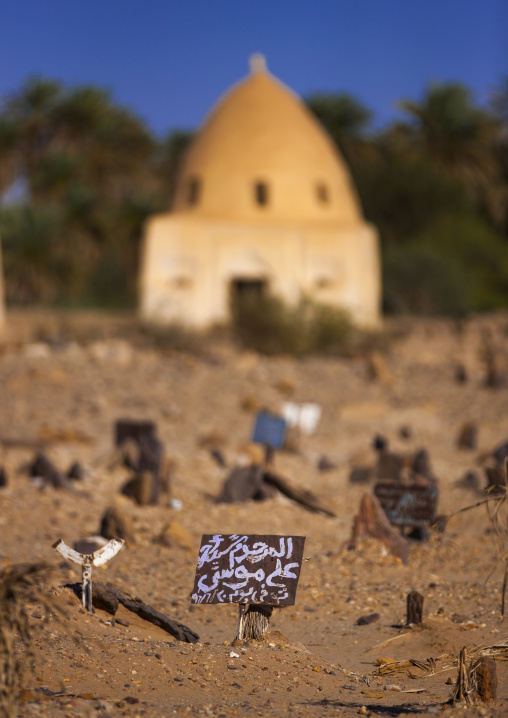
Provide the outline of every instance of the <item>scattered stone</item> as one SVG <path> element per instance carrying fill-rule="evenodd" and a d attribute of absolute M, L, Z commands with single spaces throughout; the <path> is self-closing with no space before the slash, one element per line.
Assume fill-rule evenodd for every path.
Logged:
<path fill-rule="evenodd" d="M 372 447 L 373 447 L 375 451 L 380 451 L 387 450 L 388 448 L 388 441 L 385 436 L 380 435 L 376 435 L 372 443 Z"/>
<path fill-rule="evenodd" d="M 43 452 L 37 454 L 34 460 L 30 466 L 30 474 L 34 479 L 38 479 L 42 481 L 43 486 L 49 485 L 56 489 L 66 489 L 71 491 L 75 491 L 71 481 L 60 471 L 54 465 Z"/>
<path fill-rule="evenodd" d="M 302 643 L 298 642 L 294 642 L 283 634 L 282 632 L 275 630 L 273 631 L 268 631 L 263 635 L 262 640 L 267 643 L 270 644 L 270 643 L 280 647 L 288 647 L 298 651 L 307 652 L 309 651 Z"/>
<path fill-rule="evenodd" d="M 454 369 L 454 375 L 455 381 L 459 384 L 465 384 L 468 380 L 468 375 L 466 367 L 463 363 L 457 363 Z"/>
<path fill-rule="evenodd" d="M 506 356 L 502 350 L 491 345 L 487 345 L 484 355 L 485 367 L 485 385 L 490 388 L 499 388 L 505 385 L 508 377 L 508 364 Z"/>
<path fill-rule="evenodd" d="M 151 504 L 152 502 L 153 474 L 149 471 L 142 471 L 127 481 L 120 490 L 122 494 L 132 499 L 140 506 L 146 506 Z"/>
<path fill-rule="evenodd" d="M 201 448 L 209 450 L 223 446 L 226 442 L 224 433 L 220 430 L 216 429 L 212 429 L 198 438 L 198 444 Z"/>
<path fill-rule="evenodd" d="M 481 481 L 480 476 L 478 472 L 474 470 L 468 470 L 463 476 L 463 477 L 455 482 L 455 487 L 466 489 L 477 492 L 480 492 L 481 488 Z"/>
<path fill-rule="evenodd" d="M 478 442 L 478 427 L 475 421 L 465 422 L 461 428 L 457 440 L 457 448 L 463 450 L 476 450 Z"/>
<path fill-rule="evenodd" d="M 330 460 L 325 456 L 321 456 L 318 463 L 318 470 L 322 472 L 324 472 L 332 470 L 336 468 L 337 468 L 337 466 L 334 462 Z"/>
<path fill-rule="evenodd" d="M 496 464 L 500 466 L 504 464 L 505 459 L 508 458 L 508 440 L 503 442 L 494 449 L 492 453 L 492 457 Z"/>
<path fill-rule="evenodd" d="M 363 466 L 353 466 L 348 478 L 350 483 L 364 484 L 369 482 L 374 479 L 375 475 L 375 471 L 373 467 Z"/>
<path fill-rule="evenodd" d="M 256 498 L 261 488 L 263 481 L 263 470 L 261 465 L 253 465 L 245 467 L 235 467 L 228 476 L 225 481 L 220 495 L 217 500 L 220 503 L 230 503 L 241 502 Z"/>
<path fill-rule="evenodd" d="M 117 537 L 129 542 L 133 542 L 133 536 L 132 523 L 130 517 L 125 514 L 121 509 L 116 506 L 107 508 L 102 518 L 99 531 L 100 535 L 109 540 Z"/>
<path fill-rule="evenodd" d="M 211 456 L 221 468 L 225 468 L 227 467 L 227 463 L 221 450 L 217 448 L 215 448 L 210 450 L 210 454 Z"/>
<path fill-rule="evenodd" d="M 436 482 L 436 479 L 431 468 L 429 454 L 426 448 L 420 448 L 414 455 L 411 466 L 412 471 L 419 476 L 427 479 L 432 482 Z"/>
<path fill-rule="evenodd" d="M 156 543 L 168 547 L 177 547 L 189 550 L 194 550 L 195 548 L 192 538 L 189 532 L 185 529 L 176 521 L 172 521 L 167 525 L 155 540 Z"/>
<path fill-rule="evenodd" d="M 293 395 L 296 389 L 295 382 L 291 379 L 287 377 L 283 377 L 276 382 L 275 387 L 282 395 L 288 397 Z"/>
<path fill-rule="evenodd" d="M 367 375 L 370 380 L 377 381 L 382 384 L 387 385 L 393 384 L 393 377 L 392 373 L 388 367 L 385 357 L 380 352 L 372 352 L 367 360 Z"/>
<path fill-rule="evenodd" d="M 243 411 L 250 412 L 254 413 L 259 411 L 262 407 L 261 402 L 257 398 L 252 396 L 253 395 L 249 395 L 242 398 L 240 402 L 240 406 Z"/>
<path fill-rule="evenodd" d="M 488 466 L 484 467 L 485 474 L 487 479 L 487 485 L 486 490 L 491 494 L 501 494 L 505 492 L 506 488 L 506 476 L 504 467 L 497 465 L 495 466 Z"/>
<path fill-rule="evenodd" d="M 74 462 L 69 469 L 67 473 L 67 477 L 72 480 L 82 481 L 85 477 L 85 471 L 82 465 L 78 462 Z"/>
<path fill-rule="evenodd" d="M 373 613 L 371 614 L 365 615 L 358 618 L 356 622 L 356 625 L 362 626 L 363 625 L 368 625 L 372 623 L 377 622 L 381 616 L 377 613 Z"/>
<path fill-rule="evenodd" d="M 407 440 L 411 439 L 413 434 L 411 426 L 407 425 L 406 425 L 399 427 L 399 435 L 401 439 Z"/>
<path fill-rule="evenodd" d="M 403 472 L 407 465 L 407 460 L 403 455 L 388 451 L 387 449 L 378 450 L 378 459 L 376 469 L 376 476 L 380 479 L 389 479 L 399 481 L 403 480 Z"/>

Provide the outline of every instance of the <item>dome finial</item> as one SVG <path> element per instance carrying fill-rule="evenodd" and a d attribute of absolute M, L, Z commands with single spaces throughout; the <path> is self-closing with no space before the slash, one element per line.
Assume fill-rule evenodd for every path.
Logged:
<path fill-rule="evenodd" d="M 249 60 L 250 70 L 252 74 L 256 74 L 267 71 L 266 59 L 264 55 L 260 53 L 254 53 L 250 55 Z"/>

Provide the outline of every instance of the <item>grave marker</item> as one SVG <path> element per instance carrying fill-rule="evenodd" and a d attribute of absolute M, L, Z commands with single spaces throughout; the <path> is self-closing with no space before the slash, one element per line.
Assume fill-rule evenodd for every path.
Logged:
<path fill-rule="evenodd" d="M 292 427 L 296 427 L 306 434 L 312 434 L 315 430 L 321 417 L 321 408 L 318 404 L 312 403 L 306 403 L 300 404 L 293 402 L 284 402 L 282 408 L 282 413 L 288 425 Z"/>
<path fill-rule="evenodd" d="M 391 481 L 377 482 L 374 488 L 374 494 L 378 499 L 391 524 L 395 526 L 421 527 L 433 524 L 436 517 L 439 492 L 435 484 L 416 485 L 407 485 Z"/>
<path fill-rule="evenodd" d="M 117 554 L 124 545 L 125 541 L 121 539 L 115 538 L 110 541 L 104 546 L 93 553 L 87 554 L 79 553 L 67 545 L 60 539 L 52 547 L 67 559 L 82 566 L 82 602 L 83 608 L 92 614 L 92 566 L 101 566 L 108 562 L 111 558 Z"/>
<path fill-rule="evenodd" d="M 286 422 L 283 418 L 263 410 L 257 414 L 252 437 L 253 443 L 259 443 L 268 446 L 272 449 L 279 449 L 283 447 L 285 440 L 287 427 Z"/>
<path fill-rule="evenodd" d="M 191 604 L 228 603 L 251 604 L 270 606 L 288 606 L 294 604 L 303 556 L 305 537 L 297 536 L 257 535 L 217 535 L 203 535 L 200 548 L 191 600 Z"/>

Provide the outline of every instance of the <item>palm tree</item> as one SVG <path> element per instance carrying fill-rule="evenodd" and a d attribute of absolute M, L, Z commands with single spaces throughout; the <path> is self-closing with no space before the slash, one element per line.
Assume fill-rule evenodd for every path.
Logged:
<path fill-rule="evenodd" d="M 491 216 L 495 215 L 493 199 L 499 180 L 499 169 L 494 150 L 495 142 L 499 132 L 499 123 L 492 114 L 479 108 L 474 104 L 470 91 L 460 83 L 430 84 L 420 102 L 405 100 L 400 102 L 400 108 L 410 116 L 410 123 L 406 125 L 407 137 L 410 146 L 428 155 L 441 170 L 461 181 L 477 204 L 486 208 Z"/>
<path fill-rule="evenodd" d="M 306 101 L 308 106 L 324 126 L 345 158 L 350 164 L 357 160 L 362 158 L 372 145 L 365 139 L 372 119 L 372 112 L 354 97 L 346 93 L 329 94 L 325 93 L 317 93 L 310 96 Z"/>

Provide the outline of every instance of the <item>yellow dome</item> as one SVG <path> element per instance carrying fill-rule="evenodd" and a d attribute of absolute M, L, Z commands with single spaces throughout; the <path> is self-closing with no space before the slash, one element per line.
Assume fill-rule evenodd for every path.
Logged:
<path fill-rule="evenodd" d="M 265 70 L 263 60 L 258 55 L 253 63 L 251 75 L 233 87 L 217 104 L 192 142 L 184 161 L 172 209 L 175 213 L 184 213 L 223 220 L 277 222 L 325 221 L 355 224 L 362 220 L 359 205 L 346 166 L 327 133 L 296 95 Z"/>

